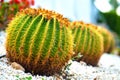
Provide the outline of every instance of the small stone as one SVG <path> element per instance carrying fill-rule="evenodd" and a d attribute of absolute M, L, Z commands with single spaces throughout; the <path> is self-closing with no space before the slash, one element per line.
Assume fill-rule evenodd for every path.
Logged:
<path fill-rule="evenodd" d="M 61 75 L 56 74 L 54 75 L 56 78 L 56 80 L 62 80 L 60 76 Z"/>
<path fill-rule="evenodd" d="M 85 63 L 86 62 L 80 61 L 80 64 L 84 66 L 88 65 Z"/>
<path fill-rule="evenodd" d="M 12 63 L 11 64 L 11 65 L 14 69 L 19 70 L 25 71 L 25 69 L 19 64 L 15 62 L 14 62 Z"/>

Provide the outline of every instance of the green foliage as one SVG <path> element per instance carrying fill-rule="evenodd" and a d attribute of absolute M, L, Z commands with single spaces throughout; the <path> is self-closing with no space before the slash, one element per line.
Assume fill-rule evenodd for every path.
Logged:
<path fill-rule="evenodd" d="M 112 30 L 116 33 L 117 33 L 120 39 L 120 15 L 119 17 L 116 13 L 116 11 L 109 11 L 111 12 L 102 13 L 104 17 L 104 18 L 106 21 L 111 30 Z"/>
<path fill-rule="evenodd" d="M 119 10 L 119 1 L 117 0 L 108 0 L 107 2 L 109 3 L 112 8 L 111 10 L 106 12 L 102 12 L 102 11 L 98 9 L 99 10 L 98 17 L 98 24 L 100 22 L 101 23 L 102 22 L 107 24 L 110 29 L 118 35 L 118 36 L 120 40 L 120 16 L 118 10 L 119 12 L 118 8 Z M 119 39 L 119 44 L 116 45 L 120 46 L 120 41 Z M 107 6 L 107 5 L 106 4 L 106 6 Z M 106 9 L 107 9 L 107 8 L 106 7 Z"/>
<path fill-rule="evenodd" d="M 16 75 L 16 80 L 32 80 L 32 77 L 30 76 L 22 78 L 21 79 L 19 75 Z"/>
<path fill-rule="evenodd" d="M 47 76 L 52 75 L 61 71 L 62 68 L 68 60 L 70 60 L 71 57 L 73 53 L 73 40 L 71 32 L 68 26 L 69 22 L 67 19 L 62 17 L 63 16 L 59 14 L 54 12 L 42 9 L 25 9 L 17 14 L 15 18 L 11 21 L 7 30 L 7 38 L 6 43 L 7 57 L 12 61 L 18 62 L 20 64 L 28 71 L 34 74 L 49 75 Z"/>
<path fill-rule="evenodd" d="M 82 56 L 79 52 L 76 56 L 72 57 L 72 59 L 73 61 L 81 58 L 83 55 Z"/>

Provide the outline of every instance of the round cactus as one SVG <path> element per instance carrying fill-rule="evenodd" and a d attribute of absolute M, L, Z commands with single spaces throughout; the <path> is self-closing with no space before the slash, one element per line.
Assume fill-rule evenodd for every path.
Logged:
<path fill-rule="evenodd" d="M 74 49 L 75 55 L 72 57 L 76 57 L 78 54 L 79 53 L 83 56 L 75 60 L 79 61 L 81 60 L 86 62 L 88 64 L 92 64 L 90 65 L 96 66 L 103 52 L 103 39 L 102 35 L 97 32 L 96 29 L 95 29 L 91 27 L 93 25 L 87 24 L 86 24 L 82 22 L 76 21 L 78 22 L 73 22 L 71 23 L 73 36 L 74 40 L 74 45 L 75 43 Z"/>
<path fill-rule="evenodd" d="M 29 8 L 21 11 L 17 14 L 13 20 L 9 23 L 7 31 L 7 38 L 6 43 L 7 57 L 8 57 L 10 61 L 12 61 L 16 62 L 20 64 L 24 67 L 26 71 L 28 71 L 34 74 L 47 75 L 47 76 L 52 75 L 56 73 L 59 73 L 64 65 L 66 64 L 73 54 L 73 41 L 72 34 L 68 26 L 69 22 L 68 20 L 61 15 L 52 11 L 50 11 L 43 9 L 33 9 Z"/>
<path fill-rule="evenodd" d="M 102 34 L 104 42 L 104 52 L 105 52 L 109 53 L 113 51 L 115 47 L 115 41 L 112 33 L 105 28 L 103 27 L 98 26 L 100 27 L 97 28 L 100 33 Z"/>

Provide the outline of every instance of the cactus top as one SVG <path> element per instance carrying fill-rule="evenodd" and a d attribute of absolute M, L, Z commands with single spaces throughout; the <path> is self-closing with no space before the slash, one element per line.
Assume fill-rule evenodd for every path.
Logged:
<path fill-rule="evenodd" d="M 87 24 L 83 23 L 85 22 L 79 21 L 75 21 L 71 23 L 71 28 L 78 27 L 82 25 L 82 26 Z"/>
<path fill-rule="evenodd" d="M 69 22 L 70 23 L 68 19 L 63 17 L 64 16 L 54 11 L 50 11 L 49 9 L 49 11 L 45 9 L 40 8 L 38 9 L 28 8 L 24 10 L 21 10 L 17 15 L 17 16 L 21 14 L 23 14 L 27 15 L 25 14 L 34 16 L 37 15 L 41 15 L 45 17 L 46 19 L 50 19 L 55 18 L 60 22 L 60 25 L 65 25 L 66 27 L 69 26 Z"/>
<path fill-rule="evenodd" d="M 100 32 L 105 33 L 109 35 L 111 35 L 110 31 L 107 30 L 107 29 L 100 26 L 99 25 L 97 30 Z"/>
<path fill-rule="evenodd" d="M 90 29 L 91 31 L 91 29 L 98 30 L 99 33 L 98 27 L 96 25 L 83 22 L 84 21 L 75 21 L 71 23 L 71 28 L 80 27 L 81 25 L 83 29 L 85 27 Z"/>

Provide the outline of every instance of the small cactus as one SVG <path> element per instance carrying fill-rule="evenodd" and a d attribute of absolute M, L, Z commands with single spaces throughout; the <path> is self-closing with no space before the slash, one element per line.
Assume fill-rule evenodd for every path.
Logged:
<path fill-rule="evenodd" d="M 98 31 L 102 34 L 104 42 L 104 52 L 109 53 L 113 51 L 115 47 L 115 41 L 112 33 L 105 28 L 103 27 L 98 26 Z"/>
<path fill-rule="evenodd" d="M 33 9 L 29 8 L 21 11 L 18 13 L 17 14 L 13 20 L 9 23 L 7 31 L 7 37 L 6 44 L 7 56 L 10 60 L 10 61 L 19 63 L 20 64 L 25 68 L 25 70 L 30 72 L 34 74 L 47 75 L 47 76 L 52 75 L 56 73 L 59 73 L 64 65 L 66 64 L 73 54 L 73 40 L 71 31 L 68 26 L 69 22 L 68 19 L 65 18 L 61 15 L 52 11 L 50 11 L 43 9 Z"/>
<path fill-rule="evenodd" d="M 86 62 L 88 64 L 92 64 L 90 65 L 96 66 L 100 58 L 103 53 L 103 39 L 102 35 L 97 32 L 96 29 L 92 28 L 92 25 L 90 24 L 86 24 L 82 22 L 78 21 L 74 22 L 71 23 L 73 36 L 74 40 L 74 51 L 75 53 L 73 57 L 77 56 L 79 52 L 80 53 L 82 54 L 80 55 L 84 55 L 83 56 L 75 60 L 79 61 L 81 60 Z"/>

